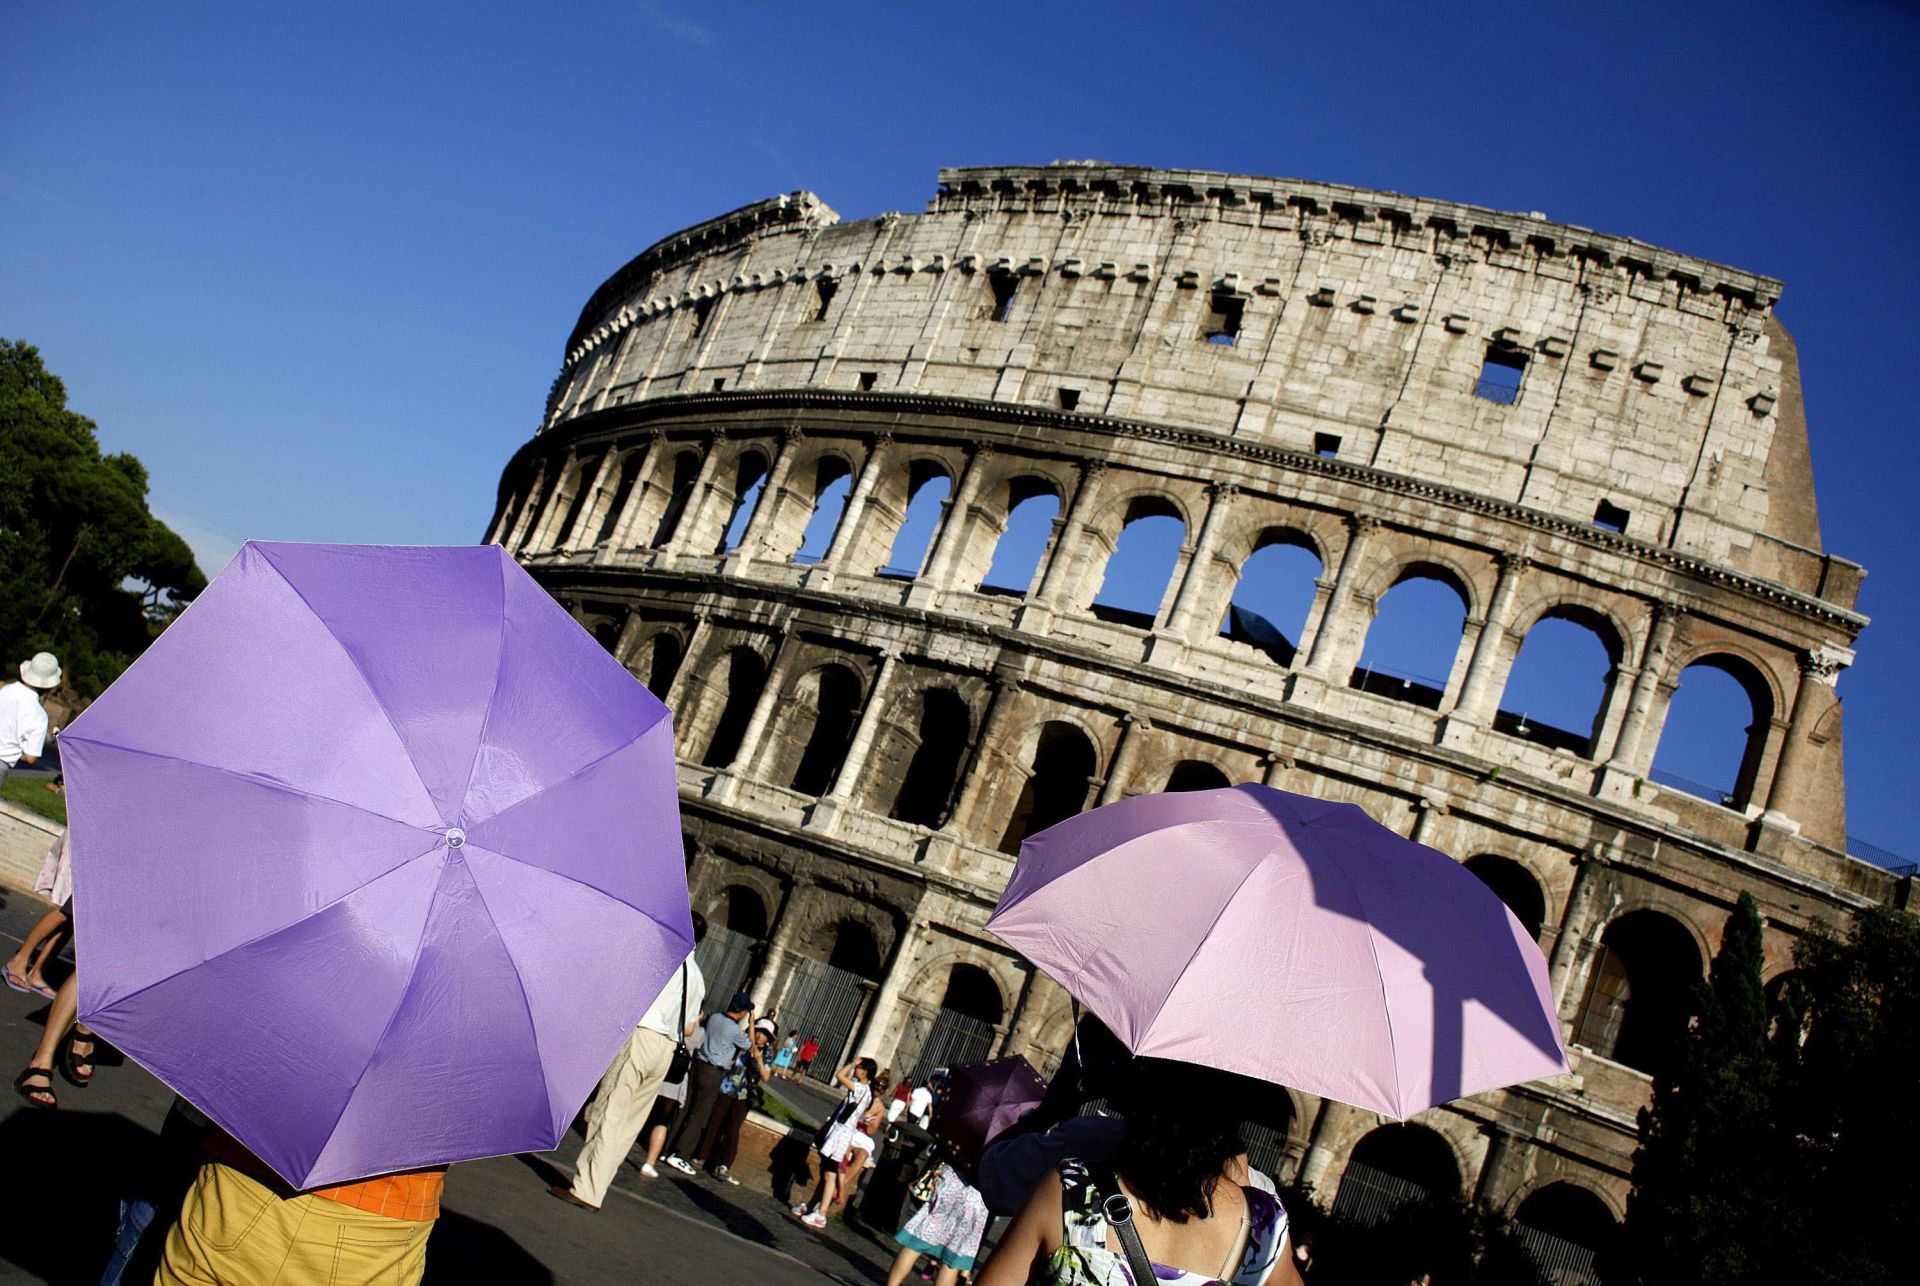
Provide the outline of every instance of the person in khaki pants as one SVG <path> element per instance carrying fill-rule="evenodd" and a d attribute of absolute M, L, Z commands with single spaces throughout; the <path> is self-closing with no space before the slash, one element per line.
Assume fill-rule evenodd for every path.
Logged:
<path fill-rule="evenodd" d="M 707 985 L 691 954 L 670 978 L 600 1082 L 586 1113 L 587 1138 L 576 1160 L 576 1173 L 571 1185 L 552 1185 L 549 1194 L 578 1206 L 598 1211 L 611 1184 L 648 1118 L 678 1045 L 697 1028 Z M 704 939 L 707 923 L 697 912 L 692 916 L 695 945 Z M 642 1172 L 658 1177 L 649 1165 Z"/>

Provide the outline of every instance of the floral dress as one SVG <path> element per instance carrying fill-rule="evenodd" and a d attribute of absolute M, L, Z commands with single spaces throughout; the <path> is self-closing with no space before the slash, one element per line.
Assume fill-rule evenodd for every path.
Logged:
<path fill-rule="evenodd" d="M 1108 1224 L 1101 1205 L 1106 1194 L 1095 1187 L 1095 1177 L 1084 1162 L 1070 1159 L 1060 1164 L 1065 1225 L 1063 1244 L 1050 1256 L 1036 1280 L 1051 1286 L 1143 1286 L 1134 1282 L 1123 1255 L 1108 1248 Z M 1236 1274 L 1224 1280 L 1154 1263 L 1155 1286 L 1262 1286 L 1274 1272 L 1286 1237 L 1288 1220 L 1284 1209 L 1272 1194 L 1242 1186 L 1249 1225 L 1246 1245 Z"/>
<path fill-rule="evenodd" d="M 964 1272 L 971 1271 L 990 1216 L 982 1195 L 949 1165 L 941 1165 L 934 1176 L 932 1194 L 895 1235 L 898 1244 L 934 1258 L 938 1263 Z"/>

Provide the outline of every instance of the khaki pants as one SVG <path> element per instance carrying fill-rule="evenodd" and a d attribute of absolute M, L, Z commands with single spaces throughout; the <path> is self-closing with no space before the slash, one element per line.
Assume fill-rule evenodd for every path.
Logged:
<path fill-rule="evenodd" d="M 602 1204 L 605 1194 L 648 1118 L 671 1061 L 676 1042 L 671 1037 L 638 1027 L 601 1081 L 586 1114 L 587 1138 L 576 1160 L 576 1174 L 570 1189 L 576 1197 L 596 1207 Z"/>
<path fill-rule="evenodd" d="M 373 1286 L 412 1286 L 422 1280 L 431 1221 L 399 1221 L 308 1194 L 285 1199 L 230 1166 L 210 1161 L 202 1166 L 175 1225 L 169 1232 L 154 1286 L 330 1286 L 363 1283 Z"/>

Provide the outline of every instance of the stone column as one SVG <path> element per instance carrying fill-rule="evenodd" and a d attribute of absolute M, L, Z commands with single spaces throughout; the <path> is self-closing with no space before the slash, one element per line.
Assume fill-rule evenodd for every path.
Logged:
<path fill-rule="evenodd" d="M 1601 773 L 1601 795 L 1618 800 L 1632 796 L 1634 784 L 1645 776 L 1651 757 L 1640 753 L 1655 702 L 1663 687 L 1672 690 L 1665 677 L 1667 652 L 1684 609 L 1675 603 L 1655 602 L 1648 636 L 1638 669 L 1632 674 L 1632 686 L 1626 709 L 1613 744 L 1612 752 Z"/>
<path fill-rule="evenodd" d="M 1312 1128 L 1308 1144 L 1295 1181 L 1313 1189 L 1318 1202 L 1327 1203 L 1327 1195 L 1322 1190 L 1326 1174 L 1333 1160 L 1333 1139 L 1341 1112 L 1350 1110 L 1330 1099 L 1323 1099 Z"/>
<path fill-rule="evenodd" d="M 1022 688 L 1018 679 L 1008 678 L 1001 681 L 994 691 L 971 755 L 961 790 L 944 829 L 964 833 L 972 828 L 973 814 L 987 788 L 990 775 L 986 768 L 990 758 L 998 753 L 994 746 L 1001 734 L 1008 715 Z"/>
<path fill-rule="evenodd" d="M 886 704 L 891 699 L 891 689 L 899 658 L 898 648 L 889 648 L 882 651 L 873 684 L 833 787 L 828 793 L 828 798 L 844 803 L 850 801 L 872 750 Z"/>
<path fill-rule="evenodd" d="M 708 618 L 703 614 L 695 614 L 693 626 L 689 633 L 683 655 L 667 693 L 661 699 L 675 715 L 676 736 L 680 730 L 680 721 L 678 717 L 678 704 L 685 691 L 689 674 L 692 670 L 698 654 L 698 649 L 703 642 L 708 625 Z"/>
<path fill-rule="evenodd" d="M 1106 467 L 1103 461 L 1090 461 L 1081 465 L 1081 479 L 1050 543 L 1044 571 L 1041 576 L 1038 590 L 1032 594 L 1033 602 L 1049 608 L 1057 608 L 1059 598 L 1070 589 L 1080 562 L 1079 547 L 1085 538 L 1081 528 L 1086 510 L 1099 489 Z"/>
<path fill-rule="evenodd" d="M 607 542 L 607 550 L 616 552 L 627 547 L 631 543 L 632 529 L 638 519 L 644 498 L 652 487 L 651 474 L 658 464 L 665 438 L 664 433 L 656 432 L 649 435 L 638 467 L 623 509 Z"/>
<path fill-rule="evenodd" d="M 576 548 L 581 544 L 584 533 L 591 528 L 596 515 L 609 471 L 613 466 L 619 453 L 611 443 L 602 453 L 591 482 L 582 484 L 586 486 L 585 497 L 580 504 L 576 518 L 564 536 L 560 547 L 563 552 Z"/>
<path fill-rule="evenodd" d="M 893 438 L 891 433 L 882 433 L 873 440 L 857 480 L 843 510 L 840 521 L 821 566 L 830 571 L 839 571 L 850 554 L 858 527 L 863 519 L 873 491 L 891 453 Z"/>
<path fill-rule="evenodd" d="M 509 551 L 517 551 L 525 546 L 538 519 L 540 509 L 544 507 L 544 494 L 549 473 L 549 462 L 543 461 L 537 469 L 533 483 L 520 502 L 520 512 L 515 516 L 508 539 L 503 544 Z"/>
<path fill-rule="evenodd" d="M 1119 717 L 1120 733 L 1114 756 L 1096 800 L 1096 806 L 1107 804 L 1119 797 L 1138 757 L 1141 743 L 1152 728 L 1151 722 L 1145 718 L 1124 714 Z"/>
<path fill-rule="evenodd" d="M 1817 720 L 1834 702 L 1832 690 L 1847 660 L 1840 653 L 1824 648 L 1803 653 L 1800 659 L 1801 678 L 1797 687 L 1791 715 L 1767 795 L 1766 818 L 1774 824 L 1797 830 L 1799 821 L 1794 817 L 1795 805 L 1801 800 L 1808 759 L 1808 738 Z"/>
<path fill-rule="evenodd" d="M 529 545 L 534 548 L 550 548 L 556 545 L 561 532 L 560 527 L 565 518 L 570 501 L 566 495 L 566 479 L 571 472 L 577 474 L 579 461 L 576 453 L 561 469 L 557 482 L 547 500 L 545 513 L 539 518 L 537 527 L 530 537 Z M 585 484 L 576 477 L 576 486 Z"/>
<path fill-rule="evenodd" d="M 765 554 L 763 547 L 774 518 L 781 506 L 797 446 L 804 435 L 798 425 L 789 425 L 782 432 L 780 444 L 770 465 L 758 500 L 733 556 L 747 562 Z"/>
<path fill-rule="evenodd" d="M 1573 885 L 1566 906 L 1556 930 L 1556 936 L 1549 962 L 1550 986 L 1564 1029 L 1567 1021 L 1564 1017 L 1567 1005 L 1566 992 L 1583 937 L 1587 930 L 1595 880 L 1593 869 L 1598 861 L 1594 853 L 1586 853 L 1577 860 Z"/>
<path fill-rule="evenodd" d="M 928 930 L 928 922 L 914 917 L 896 939 L 877 993 L 872 996 L 863 1021 L 858 1024 L 854 1037 L 854 1056 L 869 1055 L 884 1063 L 890 1061 L 891 1049 L 887 1060 L 872 1051 L 872 1042 L 883 1038 L 897 1010 L 911 970 L 907 965 L 913 954 L 913 947 Z"/>
<path fill-rule="evenodd" d="M 1187 564 L 1184 577 L 1165 626 L 1165 632 L 1185 642 L 1191 642 L 1190 635 L 1193 619 L 1201 604 L 1212 562 L 1220 540 L 1225 517 L 1239 489 L 1234 484 L 1217 482 L 1208 486 L 1209 503 L 1194 550 Z"/>
<path fill-rule="evenodd" d="M 739 750 L 732 765 L 725 769 L 735 781 L 753 775 L 756 766 L 764 755 L 764 740 L 767 727 L 780 703 L 786 675 L 786 662 L 791 653 L 782 637 L 769 664 L 765 682 L 741 739 Z M 729 786 L 723 796 L 730 799 L 735 791 Z"/>
<path fill-rule="evenodd" d="M 1369 514 L 1354 514 L 1347 519 L 1351 533 L 1329 601 L 1311 645 L 1306 672 L 1324 681 L 1334 662 L 1337 651 L 1347 640 L 1342 636 L 1351 633 L 1350 608 L 1361 569 L 1380 524 L 1379 519 Z"/>
<path fill-rule="evenodd" d="M 716 489 L 713 479 L 722 453 L 720 449 L 726 439 L 717 435 L 710 439 L 699 471 L 692 486 L 688 501 L 672 534 L 662 552 L 674 556 L 691 551 L 690 542 L 703 526 Z"/>
<path fill-rule="evenodd" d="M 910 594 L 909 603 L 915 605 L 930 605 L 932 596 L 952 588 L 947 584 L 965 539 L 970 515 L 982 487 L 993 456 L 993 447 L 983 444 L 970 451 L 960 482 L 950 498 L 925 566 Z"/>
<path fill-rule="evenodd" d="M 1498 556 L 1498 578 L 1472 652 L 1460 693 L 1448 718 L 1449 726 L 1456 721 L 1481 728 L 1487 721 L 1487 704 L 1498 699 L 1493 687 L 1502 642 L 1508 630 L 1515 595 L 1531 564 L 1526 554 L 1503 554 Z"/>

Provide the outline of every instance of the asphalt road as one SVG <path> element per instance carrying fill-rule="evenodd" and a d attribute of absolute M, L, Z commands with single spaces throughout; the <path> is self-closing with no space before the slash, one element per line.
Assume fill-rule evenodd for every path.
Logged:
<path fill-rule="evenodd" d="M 866 1286 L 882 1282 L 893 1247 L 859 1231 L 835 1226 L 827 1235 L 808 1232 L 770 1196 L 704 1179 L 644 1179 L 630 1163 L 599 1213 L 589 1213 L 548 1197 L 545 1184 L 570 1173 L 579 1138 L 571 1136 L 555 1153 L 464 1163 L 453 1168 L 427 1260 L 429 1283 L 659 1283 L 665 1286 L 751 1281 L 758 1286 L 814 1286 L 827 1281 Z M 139 1066 L 101 1066 L 91 1087 L 79 1092 L 57 1078 L 58 1111 L 33 1111 L 10 1094 L 0 1105 L 0 1151 L 11 1183 L 6 1218 L 0 1218 L 0 1282 L 94 1282 L 109 1250 L 119 1197 L 142 1170 L 172 1095 Z M 0 1067 L 10 1079 L 23 1067 L 43 1028 L 47 1001 L 0 988 Z M 0 946 L 9 954 L 44 905 L 16 893 L 0 915 Z"/>

